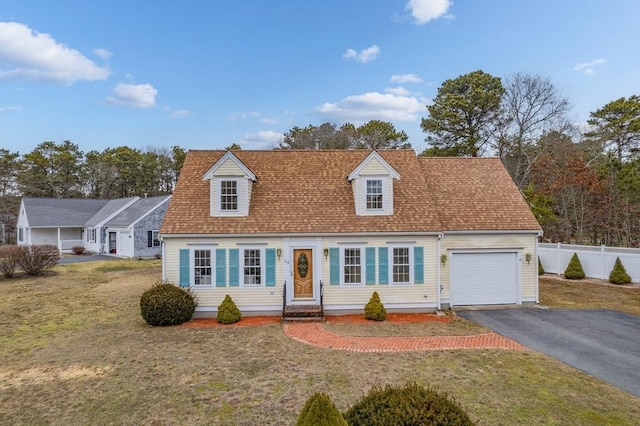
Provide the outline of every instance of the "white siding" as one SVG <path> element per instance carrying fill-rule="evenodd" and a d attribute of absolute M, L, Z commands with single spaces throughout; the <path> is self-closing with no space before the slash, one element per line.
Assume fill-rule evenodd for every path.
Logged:
<path fill-rule="evenodd" d="M 225 162 L 218 167 L 214 173 L 214 176 L 244 176 L 244 173 L 232 159 L 227 158 Z"/>
<path fill-rule="evenodd" d="M 387 168 L 379 161 L 375 158 L 371 158 L 367 163 L 360 171 L 360 175 L 384 175 L 388 176 L 389 172 Z"/>
<path fill-rule="evenodd" d="M 521 287 L 519 293 L 521 302 L 537 302 L 538 288 L 536 244 L 537 234 L 519 234 L 515 233 L 495 234 L 445 234 L 441 241 L 441 253 L 447 256 L 446 264 L 440 265 L 441 271 L 441 283 L 443 288 L 440 300 L 448 305 L 450 297 L 450 279 L 451 257 L 452 251 L 459 250 L 466 250 L 489 251 L 499 249 L 512 249 L 517 252 L 520 266 L 520 283 Z M 527 253 L 531 253 L 531 261 L 527 264 L 525 257 Z"/>

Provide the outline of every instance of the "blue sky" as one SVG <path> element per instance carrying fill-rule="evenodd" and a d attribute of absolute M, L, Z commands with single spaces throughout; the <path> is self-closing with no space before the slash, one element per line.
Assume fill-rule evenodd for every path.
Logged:
<path fill-rule="evenodd" d="M 573 106 L 572 119 L 583 124 L 591 112 L 620 97 L 640 93 L 640 0 L 455 0 L 322 0 L 112 1 L 1 0 L 0 5 L 0 147 L 26 154 L 42 142 L 71 140 L 85 152 L 126 145 L 135 148 L 180 146 L 187 149 L 220 149 L 237 142 L 245 149 L 268 149 L 276 145 L 288 129 L 326 122 L 362 124 L 374 118 L 392 122 L 398 130 L 405 130 L 418 153 L 426 147 L 420 121 L 443 81 L 480 69 L 500 78 L 518 71 L 548 77 Z"/>

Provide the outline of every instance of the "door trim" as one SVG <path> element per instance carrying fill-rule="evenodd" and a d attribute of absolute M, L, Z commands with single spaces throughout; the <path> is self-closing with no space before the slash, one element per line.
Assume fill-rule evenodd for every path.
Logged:
<path fill-rule="evenodd" d="M 285 266 L 285 280 L 287 284 L 286 295 L 286 303 L 289 305 L 320 305 L 320 281 L 323 277 L 323 272 L 322 241 L 320 237 L 315 238 L 283 238 L 283 258 Z M 293 249 L 311 249 L 312 251 L 313 275 L 313 293 L 312 297 L 306 298 L 294 298 L 293 263 Z"/>

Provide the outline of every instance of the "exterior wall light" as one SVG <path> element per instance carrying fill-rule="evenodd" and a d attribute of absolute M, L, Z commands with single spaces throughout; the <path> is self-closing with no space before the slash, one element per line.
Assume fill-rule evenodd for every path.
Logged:
<path fill-rule="evenodd" d="M 282 252 L 281 248 L 277 248 L 276 250 L 276 254 L 278 258 L 279 261 L 281 258 Z"/>
<path fill-rule="evenodd" d="M 324 248 L 324 252 L 323 250 L 324 254 L 325 260 L 327 260 L 329 254 L 329 250 L 328 248 Z"/>
<path fill-rule="evenodd" d="M 532 257 L 531 253 L 526 253 L 525 255 L 525 259 L 528 265 L 529 263 L 530 265 L 530 262 L 532 258 Z"/>
<path fill-rule="evenodd" d="M 442 254 L 440 257 L 440 262 L 441 260 L 442 265 L 445 265 L 447 260 L 447 256 L 446 254 Z"/>

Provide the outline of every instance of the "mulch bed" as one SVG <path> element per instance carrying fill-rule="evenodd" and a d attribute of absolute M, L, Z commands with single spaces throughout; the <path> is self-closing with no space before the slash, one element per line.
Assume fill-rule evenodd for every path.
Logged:
<path fill-rule="evenodd" d="M 232 324 L 219 324 L 215 318 L 203 318 L 193 319 L 179 327 L 190 328 L 227 327 L 236 326 L 257 326 L 279 324 L 282 319 L 278 316 L 252 316 L 250 317 L 243 317 L 239 322 Z M 440 316 L 430 313 L 413 313 L 409 314 L 397 313 L 389 313 L 385 322 L 400 324 L 412 324 L 424 322 L 434 322 L 445 323 L 450 321 L 449 316 Z M 326 322 L 334 324 L 373 324 L 377 322 L 368 320 L 362 315 L 335 315 L 333 316 L 326 316 Z"/>

